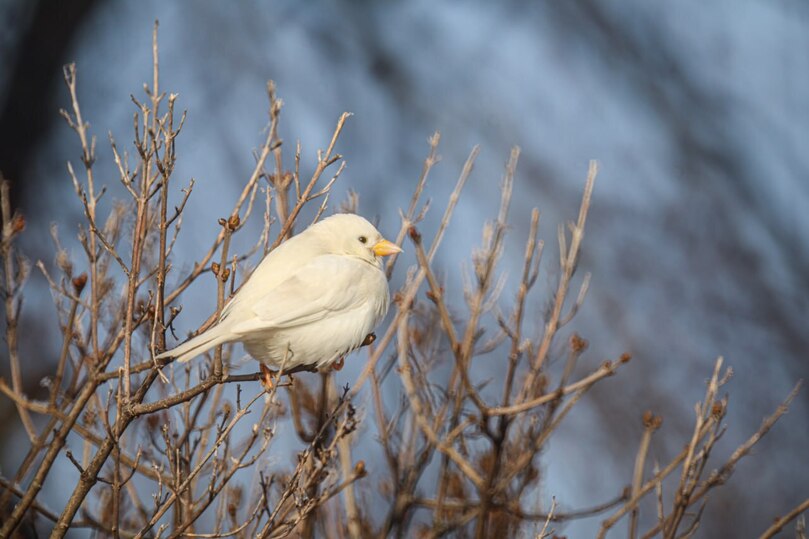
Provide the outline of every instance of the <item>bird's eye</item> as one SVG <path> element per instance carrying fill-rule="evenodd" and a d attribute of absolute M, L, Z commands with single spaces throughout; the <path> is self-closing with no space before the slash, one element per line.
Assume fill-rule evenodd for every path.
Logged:
<path fill-rule="evenodd" d="M 364 244 L 368 241 L 366 236 L 361 236 L 357 239 L 362 243 Z"/>

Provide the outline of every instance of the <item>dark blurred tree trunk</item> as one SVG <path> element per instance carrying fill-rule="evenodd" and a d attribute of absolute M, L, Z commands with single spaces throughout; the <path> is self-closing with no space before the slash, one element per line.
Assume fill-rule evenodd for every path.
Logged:
<path fill-rule="evenodd" d="M 6 86 L 2 91 L 5 97 L 0 103 L 0 170 L 11 183 L 11 208 L 21 209 L 24 215 L 35 216 L 34 197 L 45 187 L 36 181 L 40 176 L 26 176 L 25 172 L 40 142 L 54 123 L 61 120 L 55 98 L 62 80 L 62 64 L 70 60 L 68 56 L 84 22 L 97 4 L 97 0 L 74 0 L 69 2 L 33 1 L 31 6 L 23 6 L 28 0 L 18 0 L 17 5 L 5 10 L 11 15 L 11 20 L 5 21 L 5 28 L 27 25 L 19 31 L 16 43 L 9 46 L 7 56 L 0 67 L 4 72 L 0 78 Z M 42 361 L 35 372 L 28 371 L 24 381 L 26 394 L 38 395 L 41 390 L 39 384 L 49 363 Z M 4 403 L 0 408 L 0 439 L 5 439 L 16 426 L 16 422 L 10 419 L 15 410 Z M 18 531 L 19 537 L 37 537 L 29 522 L 25 528 Z M 8 363 L 5 351 L 0 360 L 0 373 L 6 376 Z M 28 17 L 19 16 L 27 10 Z"/>
<path fill-rule="evenodd" d="M 61 65 L 68 60 L 67 55 L 85 20 L 97 4 L 99 0 L 73 0 L 69 2 L 38 1 L 34 5 L 26 28 L 22 30 L 17 43 L 10 47 L 9 58 L 5 65 L 6 99 L 0 105 L 0 168 L 12 184 L 12 207 L 26 209 L 30 204 L 31 198 L 42 186 L 33 184 L 33 178 L 24 177 L 26 167 L 41 139 L 45 136 L 53 122 L 60 120 L 54 100 L 56 86 L 62 79 Z M 6 22 L 10 26 L 26 23 L 22 21 L 11 20 Z"/>

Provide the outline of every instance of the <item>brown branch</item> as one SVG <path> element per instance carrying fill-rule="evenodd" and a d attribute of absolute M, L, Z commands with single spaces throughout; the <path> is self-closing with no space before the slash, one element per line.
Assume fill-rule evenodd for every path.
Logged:
<path fill-rule="evenodd" d="M 236 458 L 231 457 L 231 466 L 219 481 L 218 485 L 210 487 L 199 502 L 191 505 L 195 508 L 185 521 L 178 525 L 169 538 L 173 539 L 189 535 L 186 531 L 203 514 L 233 477 L 237 471 L 254 464 L 260 455 L 264 453 L 270 441 L 271 436 L 265 436 L 265 440 L 255 457 L 250 462 L 245 463 L 246 458 L 259 436 L 261 428 L 252 428 L 250 436 L 244 445 L 240 455 Z M 257 427 L 264 424 L 270 412 L 275 389 L 263 409 L 261 417 L 255 424 Z M 205 461 L 201 461 L 198 465 L 200 469 Z M 257 515 L 257 509 L 252 515 Z M 251 402 L 245 409 L 250 407 Z"/>
<path fill-rule="evenodd" d="M 662 419 L 653 415 L 650 411 L 646 411 L 643 416 L 643 421 L 644 429 L 639 446 L 635 461 L 630 496 L 636 496 L 640 490 L 643 479 L 643 472 L 647 454 L 653 432 L 661 426 Z M 632 511 L 630 517 L 629 538 L 634 539 L 637 534 L 638 517 L 639 515 L 637 506 Z"/>
<path fill-rule="evenodd" d="M 488 408 L 487 412 L 489 416 L 506 415 L 514 415 L 551 402 L 559 398 L 588 388 L 601 380 L 614 374 L 620 366 L 630 360 L 630 356 L 625 355 L 615 362 L 607 361 L 602 364 L 599 369 L 582 379 L 566 386 L 555 392 L 547 394 L 532 400 L 523 402 L 509 406 Z"/>
<path fill-rule="evenodd" d="M 771 415 L 764 419 L 758 430 L 751 435 L 745 442 L 738 446 L 727 460 L 719 469 L 712 472 L 688 498 L 688 506 L 693 505 L 702 499 L 712 488 L 725 483 L 732 474 L 737 463 L 743 458 L 748 455 L 751 450 L 787 411 L 790 404 L 800 390 L 803 381 L 799 381 L 794 387 L 786 398 Z M 660 532 L 661 529 L 668 530 L 672 529 L 672 524 L 677 513 L 675 513 L 656 526 L 647 531 L 644 537 L 650 537 Z"/>
<path fill-rule="evenodd" d="M 776 519 L 774 523 L 759 536 L 759 539 L 769 539 L 777 534 L 790 522 L 798 517 L 802 513 L 809 510 L 809 497 L 796 506 L 785 515 L 782 517 Z"/>
<path fill-rule="evenodd" d="M 219 436 L 209 451 L 200 460 L 195 468 L 188 475 L 183 482 L 169 497 L 154 514 L 148 523 L 134 538 L 139 539 L 158 522 L 165 513 L 174 503 L 177 498 L 177 492 L 182 492 L 190 483 L 202 470 L 204 464 L 208 462 L 215 453 L 218 448 L 223 444 L 234 427 L 244 416 L 248 414 L 250 407 L 265 394 L 262 391 L 252 398 L 244 408 L 238 410 L 227 426 Z"/>
<path fill-rule="evenodd" d="M 484 488 L 485 483 L 472 464 L 467 461 L 455 448 L 448 444 L 435 432 L 427 419 L 427 415 L 422 406 L 421 400 L 416 393 L 416 389 L 412 379 L 411 368 L 407 353 L 408 343 L 408 315 L 406 314 L 400 318 L 398 325 L 398 343 L 399 365 L 402 381 L 411 404 L 413 411 L 413 416 L 425 437 L 442 453 L 452 460 L 478 488 Z"/>
<path fill-rule="evenodd" d="M 34 476 L 23 497 L 17 504 L 0 529 L 0 537 L 8 536 L 17 526 L 25 513 L 31 505 L 42 488 L 47 477 L 59 453 L 64 445 L 69 434 L 83 411 L 85 406 L 95 393 L 96 384 L 86 383 L 76 398 L 70 411 L 59 429 L 55 431 L 53 438 Z M 94 484 L 97 480 L 97 475 L 93 477 L 82 477 L 79 487 L 84 486 L 83 490 L 89 491 L 90 483 Z M 70 515 L 70 521 L 78 508 L 79 499 L 74 501 L 75 508 Z M 112 449 L 112 440 L 105 444 L 105 450 L 108 446 L 107 456 Z M 64 521 L 62 537 L 67 530 L 68 523 Z M 95 472 L 100 472 L 100 464 Z M 63 512 L 60 523 L 66 514 Z M 81 496 L 82 501 L 85 496 Z"/>
<path fill-rule="evenodd" d="M 454 358 L 457 371 L 460 375 L 465 392 L 475 403 L 481 411 L 488 410 L 486 404 L 478 394 L 469 378 L 468 367 L 465 362 L 464 353 L 464 348 L 458 340 L 452 320 L 444 299 L 443 287 L 439 285 L 431 269 L 422 245 L 421 234 L 412 226 L 409 235 L 415 247 L 417 260 L 421 269 L 424 273 L 430 288 L 429 297 L 438 309 L 443 330 L 449 341 L 450 347 Z M 450 387 L 454 386 L 451 381 Z"/>
<path fill-rule="evenodd" d="M 532 211 L 528 237 L 523 258 L 523 269 L 519 287 L 516 298 L 516 305 L 513 312 L 510 330 L 504 321 L 499 324 L 505 329 L 511 340 L 508 371 L 505 380 L 502 399 L 503 407 L 509 406 L 517 364 L 521 356 L 524 344 L 522 340 L 522 327 L 527 295 L 535 282 L 538 274 L 538 265 L 541 259 L 543 244 L 537 241 L 539 218 L 539 212 L 535 207 Z"/>
<path fill-rule="evenodd" d="M 64 67 L 64 80 L 69 91 L 73 113 L 72 117 L 64 110 L 60 111 L 67 122 L 79 137 L 82 149 L 82 161 L 85 167 L 87 200 L 86 210 L 90 222 L 96 222 L 96 204 L 97 200 L 95 192 L 93 164 L 95 160 L 95 137 L 88 139 L 87 129 L 89 125 L 83 120 L 77 94 L 76 68 L 75 64 L 70 64 Z M 91 295 L 91 319 L 90 326 L 92 351 L 97 363 L 100 355 L 99 340 L 99 289 L 98 256 L 96 244 L 96 233 L 91 233 L 88 239 L 88 253 L 90 273 Z"/>
<path fill-rule="evenodd" d="M 19 292 L 26 278 L 27 269 L 20 265 L 19 259 L 15 270 L 13 243 L 14 237 L 24 230 L 25 222 L 21 215 L 12 215 L 10 196 L 10 184 L 0 175 L 0 207 L 2 211 L 2 241 L 0 245 L 0 258 L 2 258 L 4 276 L 3 291 L 6 320 L 6 340 L 9 357 L 12 385 L 15 392 L 22 393 L 22 376 L 19 357 L 17 334 L 18 321 L 22 303 L 22 297 Z M 18 405 L 17 411 L 30 441 L 34 441 L 36 437 L 36 430 L 28 411 Z"/>
<path fill-rule="evenodd" d="M 526 398 L 530 397 L 535 389 L 535 382 L 547 358 L 553 338 L 560 326 L 561 315 L 572 277 L 577 265 L 581 243 L 583 239 L 586 221 L 598 168 L 596 161 L 591 161 L 585 186 L 578 217 L 576 224 L 571 226 L 571 240 L 569 248 L 560 241 L 560 261 L 562 273 L 559 279 L 549 320 L 545 323 L 545 331 L 522 388 L 521 395 Z M 564 235 L 560 233 L 560 239 L 564 240 Z"/>
<path fill-rule="evenodd" d="M 303 205 L 310 200 L 310 195 L 318 180 L 326 168 L 342 157 L 339 155 L 333 155 L 334 148 L 347 119 L 351 116 L 351 113 L 345 112 L 340 116 L 330 142 L 325 152 L 318 152 L 318 162 L 310 180 L 306 187 L 287 217 L 278 236 L 270 249 L 271 250 L 278 246 L 287 236 L 293 225 Z"/>
<path fill-rule="evenodd" d="M 598 539 L 603 539 L 606 535 L 607 531 L 611 528 L 628 512 L 635 508 L 641 499 L 658 484 L 662 483 L 663 479 L 671 474 L 680 464 L 685 459 L 686 453 L 685 449 L 670 462 L 670 463 L 642 485 L 621 508 L 608 518 L 604 520 L 597 536 Z"/>
<path fill-rule="evenodd" d="M 402 216 L 402 223 L 396 238 L 395 245 L 402 246 L 405 236 L 413 225 L 417 224 L 416 211 L 419 202 L 425 187 L 430 173 L 433 167 L 440 159 L 437 153 L 437 148 L 440 141 L 440 133 L 436 132 L 428 139 L 429 149 L 428 155 L 423 164 L 422 169 L 407 210 Z M 386 276 L 390 280 L 396 261 L 401 253 L 395 253 L 389 256 L 386 265 Z"/>
<path fill-rule="evenodd" d="M 409 309 L 426 275 L 421 269 L 416 275 L 411 277 L 399 295 L 398 308 L 394 319 L 386 332 L 373 351 L 360 374 L 352 387 L 352 396 L 357 394 L 383 354 L 387 347 L 391 342 L 396 331 L 403 312 Z M 473 169 L 475 161 L 479 153 L 479 147 L 474 147 L 470 153 L 447 203 L 443 216 L 428 253 L 427 259 L 430 263 L 440 245 L 462 191 Z"/>
<path fill-rule="evenodd" d="M 273 139 L 273 133 L 272 122 L 278 119 L 271 112 L 271 126 L 262 147 L 255 166 L 236 202 L 229 217 L 238 216 L 246 202 L 254 200 L 252 195 L 255 191 L 255 187 L 262 174 L 266 160 L 276 145 L 281 143 Z M 210 267 L 210 263 L 219 247 L 224 240 L 225 230 L 221 229 L 213 244 L 191 271 L 164 300 L 166 305 L 173 303 L 196 279 L 200 275 Z M 199 331 L 203 331 L 216 319 L 212 316 Z M 240 228 L 244 226 L 247 221 L 247 215 L 240 220 Z M 272 101 L 270 107 L 275 106 Z M 252 205 L 248 204 L 248 211 Z"/>
<path fill-rule="evenodd" d="M 491 506 L 493 509 L 505 511 L 521 519 L 536 521 L 562 522 L 587 518 L 601 513 L 629 499 L 629 490 L 625 488 L 623 492 L 608 500 L 590 507 L 566 511 L 553 510 L 548 512 L 533 512 L 525 511 L 514 502 L 503 503 L 493 502 Z M 409 501 L 414 505 L 431 509 L 442 507 L 455 511 L 475 509 L 479 510 L 479 506 L 473 503 L 447 501 L 440 504 L 438 500 L 416 497 Z"/>

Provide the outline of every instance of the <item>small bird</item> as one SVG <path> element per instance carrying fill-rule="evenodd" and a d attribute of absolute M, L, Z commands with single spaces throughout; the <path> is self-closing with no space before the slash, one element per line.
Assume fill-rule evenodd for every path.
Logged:
<path fill-rule="evenodd" d="M 382 237 L 378 230 L 364 218 L 353 214 L 337 214 L 322 220 L 281 244 L 264 258 L 248 280 L 226 304 L 216 325 L 173 349 L 159 354 L 156 359 L 172 357 L 184 362 L 216 346 L 230 342 L 241 341 L 250 355 L 261 363 L 266 378 L 269 368 L 285 370 L 318 369 L 332 365 L 337 369 L 341 368 L 344 356 L 372 338 L 372 331 L 386 315 L 390 302 L 389 286 L 382 265 L 381 257 L 401 252 L 398 246 Z"/>

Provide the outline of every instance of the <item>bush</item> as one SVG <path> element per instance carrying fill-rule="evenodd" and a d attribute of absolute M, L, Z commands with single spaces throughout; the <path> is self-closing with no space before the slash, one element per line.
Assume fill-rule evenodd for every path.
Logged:
<path fill-rule="evenodd" d="M 51 286 L 61 326 L 45 337 L 63 343 L 54 373 L 47 379 L 48 401 L 34 401 L 23 392 L 17 321 L 30 264 L 16 252 L 15 242 L 26 222 L 10 208 L 8 182 L 2 185 L 2 250 L 10 384 L 0 379 L 0 391 L 15 404 L 29 441 L 27 453 L 12 477 L 2 478 L 0 537 L 17 531 L 52 529 L 56 538 L 77 527 L 113 537 L 336 536 L 551 536 L 556 523 L 599 516 L 602 537 L 624 518 L 631 536 L 687 537 L 697 529 L 710 491 L 726 482 L 737 464 L 784 413 L 797 388 L 748 440 L 728 455 L 717 456 L 716 443 L 722 435 L 728 399 L 719 392 L 732 373 L 717 359 L 702 402 L 697 404 L 692 436 L 669 462 L 650 466 L 646 456 L 662 418 L 646 411 L 638 447 L 634 470 L 612 499 L 591 508 L 568 510 L 554 500 L 537 504 L 542 479 L 541 456 L 551 437 L 593 386 L 624 369 L 629 354 L 593 366 L 587 359 L 588 341 L 573 332 L 565 340 L 560 331 L 572 323 L 586 296 L 589 275 L 572 290 L 597 170 L 591 165 L 577 219 L 558 232 L 560 263 L 542 331 L 536 336 L 523 323 L 540 270 L 539 212 L 531 213 L 517 296 L 503 300 L 504 277 L 498 270 L 509 222 L 509 207 L 519 150 L 513 149 L 504 171 L 498 215 L 484 227 L 481 246 L 472 253 L 472 275 L 464 285 L 464 305 L 450 306 L 432 262 L 475 161 L 477 148 L 470 153 L 435 231 L 424 230 L 426 180 L 438 159 L 439 134 L 430 138 L 428 155 L 395 239 L 416 257 L 396 295 L 390 324 L 363 352 L 365 365 L 353 385 L 338 388 L 330 372 L 276 378 L 269 391 L 256 383 L 260 374 L 233 374 L 234 347 L 225 345 L 183 367 L 155 359 L 182 313 L 183 295 L 195 293 L 209 275 L 215 277 L 217 310 L 196 332 L 208 328 L 254 262 L 291 235 L 305 207 L 320 217 L 345 163 L 334 150 L 348 114 L 341 115 L 327 149 L 319 153 L 311 178 L 301 178 L 299 145 L 292 170 L 285 168 L 277 130 L 282 104 L 269 83 L 269 127 L 252 173 L 205 255 L 186 272 L 172 262 L 193 180 L 175 207 L 174 148 L 185 118 L 175 113 L 176 95 L 159 93 L 155 36 L 155 80 L 136 107 L 134 163 L 111 141 L 111 151 L 128 200 L 109 204 L 94 175 L 95 143 L 77 100 L 75 66 L 64 69 L 73 110 L 61 112 L 81 142 L 83 171 L 67 167 L 85 216 L 78 236 L 86 257 L 75 260 L 58 246 L 55 268 L 37 264 Z M 79 477 L 65 506 L 53 512 L 37 501 L 46 481 L 63 466 L 74 466 Z M 234 253 L 230 242 L 258 212 L 260 195 L 264 198 L 263 234 L 248 252 Z M 804 501 L 761 535 L 771 536 L 806 509 Z M 389 277 L 400 260 L 392 257 L 386 268 Z M 82 456 L 64 449 L 82 444 Z M 479 366 L 497 364 L 493 375 Z M 294 431 L 296 442 L 278 436 Z"/>

